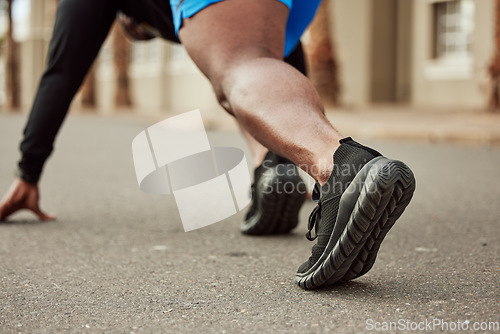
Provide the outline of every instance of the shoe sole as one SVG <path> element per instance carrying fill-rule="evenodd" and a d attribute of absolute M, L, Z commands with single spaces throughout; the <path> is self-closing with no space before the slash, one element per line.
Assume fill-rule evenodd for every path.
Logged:
<path fill-rule="evenodd" d="M 313 289 L 334 284 L 341 281 L 346 281 L 363 275 L 371 269 L 374 263 L 381 244 L 386 235 L 407 206 L 412 198 L 415 188 L 415 179 L 410 168 L 400 161 L 388 159 L 384 157 L 378 157 L 367 163 L 356 176 L 341 197 L 339 206 L 339 210 L 333 233 L 320 259 L 306 273 L 296 273 L 296 281 L 301 288 L 308 289 Z"/>
<path fill-rule="evenodd" d="M 298 224 L 298 217 L 300 209 L 306 198 L 307 193 L 305 184 L 299 175 L 294 165 L 288 164 L 281 164 L 267 170 L 261 177 L 258 184 L 256 184 L 257 189 L 256 194 L 258 207 L 255 214 L 241 225 L 241 232 L 250 235 L 258 235 L 281 234 L 287 233 L 294 229 Z"/>

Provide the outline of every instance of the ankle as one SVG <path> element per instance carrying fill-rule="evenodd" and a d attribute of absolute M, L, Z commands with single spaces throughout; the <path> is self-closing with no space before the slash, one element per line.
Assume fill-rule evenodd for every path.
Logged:
<path fill-rule="evenodd" d="M 333 161 L 332 164 L 330 166 L 326 167 L 319 171 L 317 176 L 316 177 L 317 182 L 322 186 L 323 186 L 326 184 L 330 177 L 333 171 Z"/>
<path fill-rule="evenodd" d="M 340 146 L 340 142 L 336 141 L 334 147 L 327 147 L 322 155 L 316 161 L 313 169 L 314 173 L 313 178 L 317 180 L 318 183 L 322 186 L 327 183 L 333 171 L 334 167 L 334 155 L 337 150 Z"/>
<path fill-rule="evenodd" d="M 328 164 L 318 165 L 320 167 L 315 178 L 321 186 L 325 185 L 332 177 L 336 180 L 346 178 L 350 179 L 356 175 L 360 168 L 370 160 L 377 156 L 381 155 L 380 153 L 368 147 L 362 145 L 354 141 L 349 137 L 340 140 L 340 145 L 336 147 L 330 159 Z"/>
<path fill-rule="evenodd" d="M 258 151 L 254 151 L 252 155 L 253 155 L 253 165 L 254 169 L 255 169 L 262 165 L 266 156 L 269 151 L 265 150 L 266 151 L 260 150 Z"/>

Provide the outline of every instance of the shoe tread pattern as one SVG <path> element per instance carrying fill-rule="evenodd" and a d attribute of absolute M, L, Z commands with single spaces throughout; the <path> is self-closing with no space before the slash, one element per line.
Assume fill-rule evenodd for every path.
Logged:
<path fill-rule="evenodd" d="M 298 216 L 301 207 L 306 198 L 306 188 L 304 182 L 298 174 L 294 165 L 279 165 L 269 169 L 262 177 L 261 184 L 257 184 L 258 190 L 254 196 L 259 196 L 258 201 L 258 207 L 255 214 L 244 222 L 241 227 L 242 233 L 250 235 L 259 235 L 282 234 L 287 233 L 294 229 L 298 224 Z M 273 189 L 270 191 L 263 191 L 263 189 Z M 292 167 L 294 172 L 289 172 Z"/>

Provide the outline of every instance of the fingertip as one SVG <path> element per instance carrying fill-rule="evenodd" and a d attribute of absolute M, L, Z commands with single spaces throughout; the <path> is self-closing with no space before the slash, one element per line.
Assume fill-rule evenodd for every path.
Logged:
<path fill-rule="evenodd" d="M 38 216 L 39 220 L 44 221 L 52 221 L 56 219 L 55 215 L 51 214 L 47 214 L 38 209 L 33 210 L 33 212 Z"/>
<path fill-rule="evenodd" d="M 56 216 L 51 214 L 45 214 L 42 216 L 40 216 L 40 219 L 43 221 L 52 221 L 56 220 Z"/>

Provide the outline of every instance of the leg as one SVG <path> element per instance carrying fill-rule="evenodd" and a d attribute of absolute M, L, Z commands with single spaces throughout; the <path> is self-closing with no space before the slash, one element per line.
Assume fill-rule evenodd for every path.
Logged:
<path fill-rule="evenodd" d="M 288 158 L 303 168 L 318 181 L 314 195 L 319 202 L 310 217 L 308 239 L 313 240 L 318 239 L 312 250 L 312 256 L 300 266 L 296 274 L 296 281 L 303 288 L 311 289 L 358 277 L 366 273 L 372 266 L 383 238 L 408 204 L 415 188 L 415 183 L 411 170 L 401 162 L 382 157 L 379 153 L 348 138 L 341 140 L 340 134 L 336 132 L 323 115 L 323 108 L 318 95 L 305 76 L 281 60 L 288 9 L 280 2 L 273 0 L 229 0 L 207 7 L 190 19 L 185 19 L 179 37 L 195 62 L 210 80 L 219 99 L 225 109 L 234 114 L 242 126 L 263 145 L 272 151 Z M 312 229 L 316 229 L 316 237 L 311 235 Z"/>
<path fill-rule="evenodd" d="M 22 157 L 19 166 L 18 172 L 20 179 L 15 180 L 11 188 L 0 203 L 0 220 L 21 209 L 28 209 L 34 212 L 42 220 L 52 220 L 55 216 L 48 215 L 41 211 L 38 204 L 39 200 L 39 192 L 37 184 L 44 164 L 52 150 L 55 137 L 64 119 L 71 101 L 99 50 L 114 20 L 118 6 L 118 0 L 103 1 L 95 0 L 84 1 L 74 0 L 61 0 L 58 7 L 52 37 L 49 48 L 47 67 L 41 79 L 27 124 L 24 131 L 24 138 L 21 144 Z"/>
<path fill-rule="evenodd" d="M 332 157 L 341 137 L 325 118 L 320 98 L 306 77 L 289 65 L 282 61 L 285 27 L 289 10 L 280 2 L 273 0 L 258 0 L 250 2 L 243 0 L 232 0 L 217 3 L 206 8 L 191 18 L 185 19 L 179 33 L 180 39 L 195 62 L 211 82 L 222 106 L 236 117 L 241 125 L 257 140 L 272 151 L 293 161 L 321 183 L 325 183 L 332 171 Z M 220 16 L 228 19 L 219 20 Z"/>
<path fill-rule="evenodd" d="M 266 147 L 261 144 L 247 131 L 240 125 L 239 124 L 241 132 L 250 149 L 252 155 L 253 161 L 253 165 L 254 169 L 258 167 L 262 164 L 264 160 L 266 155 L 269 151 Z"/>
<path fill-rule="evenodd" d="M 262 164 L 266 155 L 269 150 L 261 144 L 247 131 L 240 125 L 240 129 L 246 141 L 250 148 L 252 154 L 253 160 L 254 168 L 256 168 Z M 292 66 L 297 70 L 301 72 L 303 75 L 307 75 L 307 71 L 303 49 L 301 43 L 295 48 L 295 49 L 289 56 L 284 59 L 284 61 Z"/>

